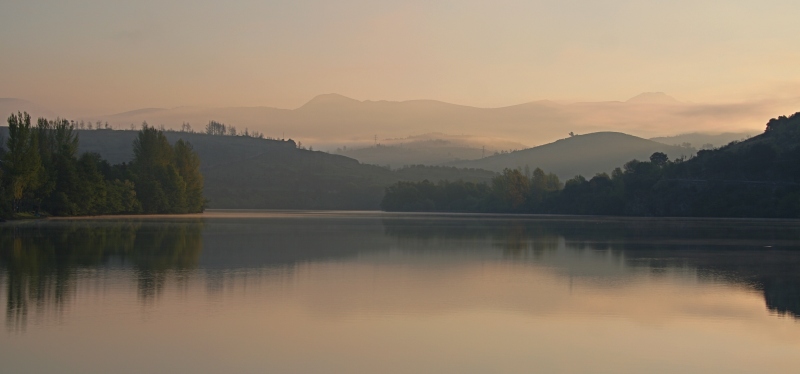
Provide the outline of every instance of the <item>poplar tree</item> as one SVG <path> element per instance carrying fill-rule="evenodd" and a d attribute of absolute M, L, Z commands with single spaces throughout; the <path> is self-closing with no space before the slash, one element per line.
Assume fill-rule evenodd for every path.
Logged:
<path fill-rule="evenodd" d="M 4 184 L 8 187 L 12 202 L 12 210 L 17 212 L 24 197 L 39 186 L 41 182 L 42 165 L 38 147 L 37 137 L 32 130 L 30 116 L 27 112 L 14 114 L 8 118 L 9 130 L 9 138 L 7 142 L 7 151 L 3 159 L 4 173 Z"/>
<path fill-rule="evenodd" d="M 187 212 L 195 213 L 203 211 L 205 203 L 203 195 L 203 190 L 204 180 L 199 168 L 200 166 L 200 161 L 198 156 L 194 151 L 191 143 L 178 140 L 174 147 L 176 164 L 178 172 L 185 183 L 186 201 Z"/>

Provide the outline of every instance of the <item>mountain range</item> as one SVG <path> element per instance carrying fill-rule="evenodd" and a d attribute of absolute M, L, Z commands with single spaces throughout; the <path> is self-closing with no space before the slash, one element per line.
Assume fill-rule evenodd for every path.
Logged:
<path fill-rule="evenodd" d="M 151 125 L 177 129 L 186 121 L 198 132 L 212 119 L 236 127 L 238 131 L 255 130 L 273 138 L 291 138 L 320 149 L 332 150 L 339 146 L 372 145 L 375 139 L 402 138 L 417 134 L 435 132 L 507 139 L 530 145 L 541 145 L 563 138 L 570 132 L 582 134 L 601 131 L 617 131 L 644 137 L 664 136 L 691 132 L 701 128 L 709 132 L 757 130 L 751 126 L 774 113 L 775 109 L 765 103 L 751 102 L 724 104 L 699 104 L 680 101 L 663 93 L 645 93 L 624 101 L 562 103 L 544 100 L 497 108 L 479 108 L 430 100 L 384 101 L 357 100 L 336 94 L 319 95 L 297 109 L 283 109 L 268 107 L 203 107 L 145 108 L 108 115 L 94 115 L 74 117 L 82 120 L 108 122 L 113 128 L 137 128 L 145 120 Z M 19 106 L 34 107 L 33 103 L 21 101 L 16 103 L 0 101 L 0 111 L 9 112 L 26 109 Z M 48 111 L 43 108 L 33 108 L 34 116 Z"/>

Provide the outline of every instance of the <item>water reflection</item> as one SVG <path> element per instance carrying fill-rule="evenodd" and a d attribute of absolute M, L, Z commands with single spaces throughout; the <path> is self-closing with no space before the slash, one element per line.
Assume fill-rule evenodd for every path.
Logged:
<path fill-rule="evenodd" d="M 332 269 L 349 273 L 338 265 L 360 259 L 380 263 L 420 258 L 383 286 L 389 289 L 399 280 L 421 283 L 416 287 L 386 293 L 387 297 L 414 299 L 413 293 L 446 278 L 435 278 L 436 271 L 447 272 L 446 266 L 433 271 L 413 272 L 417 268 L 457 263 L 532 264 L 553 270 L 568 284 L 585 281 L 613 288 L 646 271 L 653 277 L 673 276 L 679 280 L 690 274 L 701 281 L 720 282 L 762 293 L 767 308 L 775 313 L 800 317 L 800 232 L 795 222 L 763 221 L 562 219 L 558 218 L 519 219 L 421 216 L 364 217 L 347 215 L 324 217 L 264 217 L 179 220 L 86 220 L 0 225 L 0 275 L 6 291 L 6 325 L 12 329 L 24 329 L 30 313 L 61 315 L 79 288 L 78 278 L 112 283 L 122 274 L 135 280 L 138 304 L 153 303 L 169 282 L 189 284 L 203 281 L 207 295 L 220 295 L 228 286 L 261 280 L 290 279 L 298 269 L 324 274 Z M 315 294 L 314 301 L 328 311 L 334 308 L 322 302 L 334 294 L 345 298 L 347 290 L 327 289 L 327 295 Z M 357 289 L 363 281 L 359 278 L 350 285 Z M 423 280 L 407 280 L 411 273 Z M 331 277 L 346 277 L 338 272 Z"/>
<path fill-rule="evenodd" d="M 135 273 L 139 298 L 145 302 L 157 295 L 163 286 L 166 273 L 172 271 L 184 271 L 193 269 L 197 266 L 203 245 L 202 238 L 203 222 L 198 220 L 187 222 L 95 221 L 40 222 L 0 226 L 0 268 L 5 273 L 6 293 L 6 325 L 15 328 L 23 328 L 32 309 L 41 315 L 50 311 L 61 313 L 76 290 L 76 275 L 85 271 L 95 272 L 94 277 L 102 277 L 97 271 L 104 268 L 129 268 Z"/>
<path fill-rule="evenodd" d="M 763 293 L 766 305 L 771 311 L 800 318 L 800 227 L 797 222 L 789 221 L 695 220 L 607 219 L 559 218 L 546 218 L 519 220 L 496 219 L 485 221 L 470 219 L 384 219 L 387 234 L 400 240 L 428 244 L 423 247 L 433 251 L 448 247 L 447 242 L 453 244 L 481 238 L 488 239 L 507 256 L 514 259 L 529 258 L 541 261 L 548 252 L 558 251 L 560 239 L 568 250 L 578 254 L 585 252 L 606 252 L 609 257 L 623 259 L 628 267 L 647 266 L 655 275 L 671 269 L 688 268 L 695 269 L 700 277 L 723 279 L 729 283 L 742 284 Z M 570 263 L 561 263 L 561 267 L 569 269 Z"/>

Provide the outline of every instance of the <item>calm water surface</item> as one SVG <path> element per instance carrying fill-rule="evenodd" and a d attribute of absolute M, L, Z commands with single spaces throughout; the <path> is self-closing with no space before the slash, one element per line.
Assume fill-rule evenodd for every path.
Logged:
<path fill-rule="evenodd" d="M 633 373 L 798 373 L 800 364 L 800 221 L 777 221 L 598 219 L 356 213 L 214 211 L 197 217 L 88 219 L 0 224 L 0 296 L 5 312 L 0 333 L 0 373 L 393 373 L 584 372 Z"/>

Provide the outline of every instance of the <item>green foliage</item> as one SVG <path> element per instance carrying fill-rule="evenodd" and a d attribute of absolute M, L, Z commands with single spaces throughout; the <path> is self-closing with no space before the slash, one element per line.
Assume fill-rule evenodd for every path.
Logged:
<path fill-rule="evenodd" d="M 381 204 L 382 209 L 389 211 L 445 211 L 468 212 L 521 212 L 538 209 L 544 198 L 559 188 L 560 182 L 555 174 L 546 174 L 538 168 L 530 179 L 518 170 L 505 169 L 504 173 L 492 179 L 490 184 L 459 181 L 444 181 L 434 184 L 426 180 L 419 182 L 400 182 L 387 188 L 385 196 Z"/>
<path fill-rule="evenodd" d="M 200 170 L 200 159 L 194 151 L 191 144 L 182 140 L 178 140 L 174 146 L 176 166 L 178 173 L 185 183 L 185 204 L 187 211 L 194 212 L 202 211 L 205 205 L 205 200 L 203 196 L 203 190 L 204 180 Z"/>
<path fill-rule="evenodd" d="M 492 180 L 492 191 L 495 193 L 496 205 L 500 210 L 513 212 L 521 210 L 525 205 L 531 186 L 531 181 L 518 170 L 505 169 L 501 175 Z"/>
<path fill-rule="evenodd" d="M 139 133 L 133 144 L 134 158 L 131 168 L 137 191 L 141 204 L 143 213 L 177 213 L 202 212 L 205 202 L 202 195 L 203 185 L 203 178 L 199 171 L 199 159 L 190 144 L 179 140 L 174 149 L 169 143 L 163 132 L 154 128 L 145 126 Z"/>
<path fill-rule="evenodd" d="M 90 152 L 78 155 L 78 136 L 71 122 L 61 119 L 50 121 L 43 118 L 38 120 L 35 128 L 31 127 L 29 114 L 19 114 L 9 117 L 9 129 L 8 150 L 0 149 L 0 217 L 48 214 L 63 216 L 75 215 L 202 212 L 205 202 L 203 195 L 203 178 L 199 170 L 199 159 L 189 143 L 179 141 L 176 148 L 172 148 L 161 131 L 145 126 L 133 143 L 135 159 L 133 164 L 111 165 L 98 154 Z"/>
<path fill-rule="evenodd" d="M 488 192 L 474 196 L 467 208 L 451 209 L 444 183 L 399 183 L 387 189 L 382 206 L 385 210 L 408 211 L 416 210 L 610 215 L 756 217 L 800 218 L 800 113 L 788 117 L 782 117 L 769 121 L 765 134 L 740 142 L 734 142 L 717 150 L 702 150 L 692 159 L 670 161 L 666 154 L 657 151 L 646 161 L 633 160 L 614 170 L 610 176 L 604 173 L 598 174 L 588 180 L 580 175 L 567 181 L 561 190 L 555 175 L 552 180 L 538 168 L 529 179 L 519 171 L 507 169 L 489 184 L 470 185 L 470 189 Z"/>
<path fill-rule="evenodd" d="M 5 189 L 10 195 L 13 211 L 18 211 L 24 199 L 41 184 L 42 163 L 38 150 L 38 143 L 36 135 L 31 127 L 30 115 L 19 113 L 11 115 L 8 119 L 9 129 L 9 138 L 7 142 L 8 150 L 3 159 L 4 178 L 3 182 Z"/>

